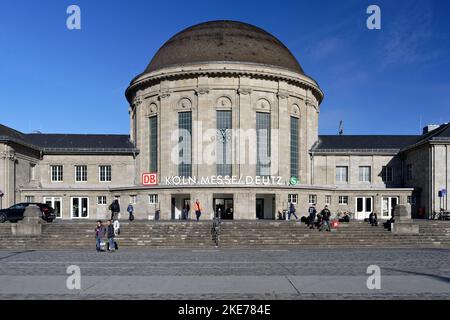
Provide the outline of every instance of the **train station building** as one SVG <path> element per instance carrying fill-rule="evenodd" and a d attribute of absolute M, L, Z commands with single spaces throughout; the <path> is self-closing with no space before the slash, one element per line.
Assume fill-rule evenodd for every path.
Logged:
<path fill-rule="evenodd" d="M 313 203 L 320 208 L 328 204 L 332 212 L 350 211 L 357 220 L 367 218 L 372 211 L 383 219 L 389 218 L 396 204 L 410 204 L 414 217 L 426 217 L 429 213 L 450 207 L 446 192 L 450 182 L 450 123 L 425 127 L 423 132 L 416 135 L 319 135 L 319 115 L 324 94 L 315 80 L 307 74 L 287 47 L 271 34 L 255 26 L 236 21 L 211 21 L 190 27 L 173 36 L 160 48 L 144 71 L 133 79 L 125 93 L 129 114 L 130 133 L 125 135 L 114 135 L 23 133 L 0 124 L 0 187 L 3 208 L 22 202 L 47 202 L 53 206 L 61 219 L 104 219 L 109 216 L 108 206 L 113 199 L 119 199 L 123 213 L 130 202 L 134 205 L 136 219 L 155 219 L 156 211 L 163 220 L 180 219 L 183 206 L 189 205 L 192 213 L 196 198 L 200 201 L 203 211 L 202 219 L 209 219 L 218 211 L 224 219 L 274 219 L 293 202 L 299 215 L 306 215 L 307 208 Z"/>

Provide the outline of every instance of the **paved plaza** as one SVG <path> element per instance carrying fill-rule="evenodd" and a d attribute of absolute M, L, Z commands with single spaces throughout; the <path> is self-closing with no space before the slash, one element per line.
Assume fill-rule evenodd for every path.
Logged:
<path fill-rule="evenodd" d="M 197 299 L 408 299 L 450 299 L 450 249 L 299 249 L 255 250 L 219 249 L 214 250 L 168 249 L 148 250 L 120 250 L 114 253 L 99 253 L 92 251 L 0 251 L 0 299 Z M 366 269 L 371 265 L 379 266 L 381 271 L 381 289 L 368 290 L 366 282 L 369 276 Z M 81 274 L 81 289 L 69 290 L 66 284 L 69 276 L 66 269 L 70 266 L 78 266 Z"/>

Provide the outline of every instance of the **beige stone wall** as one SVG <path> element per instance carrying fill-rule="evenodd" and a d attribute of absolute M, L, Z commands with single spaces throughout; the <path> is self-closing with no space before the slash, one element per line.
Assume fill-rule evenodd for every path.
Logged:
<path fill-rule="evenodd" d="M 2 143 L 0 146 L 0 190 L 2 190 L 4 194 L 2 201 L 2 207 L 5 208 L 10 206 L 19 201 L 20 201 L 20 189 L 28 186 L 37 184 L 37 180 L 31 180 L 31 164 L 37 165 L 39 160 L 39 155 L 37 151 L 29 149 L 19 145 L 15 144 L 10 145 Z"/>
<path fill-rule="evenodd" d="M 432 210 L 438 212 L 442 208 L 446 210 L 450 210 L 450 201 L 448 196 L 440 198 L 438 195 L 439 190 L 446 189 L 448 194 L 448 192 L 450 185 L 450 175 L 449 171 L 450 165 L 450 144 L 431 144 L 431 165 L 432 169 L 431 180 L 432 187 L 431 190 L 432 194 L 431 199 L 432 203 L 431 204 Z"/>
<path fill-rule="evenodd" d="M 38 173 L 39 187 L 44 188 L 56 188 L 60 189 L 69 188 L 80 188 L 84 189 L 89 188 L 105 188 L 121 186 L 130 186 L 134 185 L 135 173 L 135 161 L 132 155 L 45 155 L 38 165 Z M 50 165 L 63 165 L 63 182 L 51 182 Z M 111 165 L 112 171 L 111 178 L 112 182 L 99 182 L 99 165 Z M 87 182 L 75 182 L 75 165 L 87 165 Z"/>
<path fill-rule="evenodd" d="M 333 185 L 337 184 L 341 186 L 348 186 L 356 188 L 375 187 L 401 187 L 402 183 L 402 164 L 401 160 L 398 156 L 386 155 L 339 155 L 330 154 L 326 155 L 316 155 L 313 157 L 314 171 L 314 179 L 313 183 L 317 185 Z M 359 180 L 359 166 L 371 166 L 371 183 L 361 183 Z M 348 183 L 336 182 L 336 166 L 344 166 L 348 167 Z M 393 181 L 388 184 L 382 178 L 382 166 L 391 166 L 393 169 Z"/>
<path fill-rule="evenodd" d="M 430 149 L 429 145 L 424 145 L 420 147 L 409 151 L 405 154 L 404 165 L 404 185 L 407 187 L 412 187 L 416 189 L 417 201 L 416 209 L 421 207 L 425 208 L 425 212 L 428 213 L 433 206 L 431 202 L 432 198 L 430 180 L 431 173 L 430 170 Z M 407 179 L 406 172 L 406 168 L 408 164 L 413 164 L 413 175 L 411 180 Z"/>

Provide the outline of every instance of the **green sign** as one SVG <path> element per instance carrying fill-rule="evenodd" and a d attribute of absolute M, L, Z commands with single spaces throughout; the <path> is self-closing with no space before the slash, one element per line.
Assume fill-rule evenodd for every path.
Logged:
<path fill-rule="evenodd" d="M 290 180 L 290 185 L 296 185 L 298 183 L 298 179 L 295 177 L 291 177 Z"/>

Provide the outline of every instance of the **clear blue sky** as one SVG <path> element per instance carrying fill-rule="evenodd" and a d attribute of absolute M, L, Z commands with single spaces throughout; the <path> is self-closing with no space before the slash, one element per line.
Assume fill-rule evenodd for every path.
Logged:
<path fill-rule="evenodd" d="M 327 1 L 256 1 L 171 0 L 167 1 L 133 0 L 70 0 L 1 0 L 0 5 L 0 123 L 24 132 L 39 130 L 46 133 L 129 133 L 128 107 L 124 92 L 130 80 L 144 69 L 160 46 L 175 33 L 191 25 L 210 20 L 227 19 L 243 21 L 263 28 L 283 41 L 297 58 L 307 74 L 317 81 L 325 93 L 325 99 L 321 107 L 319 128 L 321 134 L 337 134 L 339 119 L 344 119 L 345 134 L 419 134 L 420 124 L 450 122 L 450 1 L 398 1 L 333 0 Z M 81 6 L 82 30 L 69 31 L 66 27 L 66 9 L 71 3 Z M 369 31 L 366 27 L 366 9 L 371 3 L 381 6 L 382 30 Z"/>

